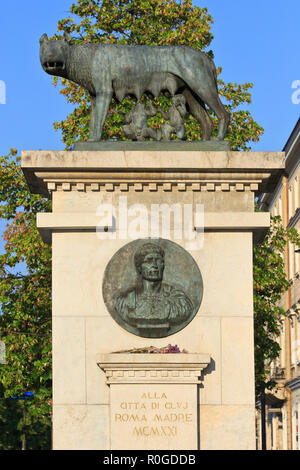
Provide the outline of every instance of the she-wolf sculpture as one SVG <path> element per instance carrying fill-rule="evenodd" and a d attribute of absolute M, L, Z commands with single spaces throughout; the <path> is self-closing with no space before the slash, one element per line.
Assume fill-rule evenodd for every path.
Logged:
<path fill-rule="evenodd" d="M 149 92 L 156 98 L 162 90 L 168 90 L 173 97 L 178 90 L 185 96 L 189 111 L 201 125 L 203 140 L 210 140 L 213 126 L 206 109 L 206 105 L 216 114 L 219 123 L 217 139 L 223 141 L 229 124 L 230 116 L 221 102 L 218 94 L 215 64 L 205 53 L 186 46 L 137 46 L 91 43 L 71 44 L 72 37 L 66 32 L 62 40 L 49 40 L 45 33 L 40 39 L 40 59 L 42 67 L 48 74 L 66 78 L 84 87 L 90 93 L 92 106 L 91 111 L 89 141 L 100 141 L 104 123 L 112 97 L 116 97 L 118 101 L 122 101 L 126 95 L 134 95 L 139 100 L 144 92 Z"/>

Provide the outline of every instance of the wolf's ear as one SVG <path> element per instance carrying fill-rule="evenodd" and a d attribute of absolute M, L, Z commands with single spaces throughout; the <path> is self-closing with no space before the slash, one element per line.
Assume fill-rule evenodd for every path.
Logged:
<path fill-rule="evenodd" d="M 64 33 L 64 37 L 63 35 L 65 41 L 69 43 L 72 41 L 72 37 L 71 36 L 68 32 L 65 31 Z"/>
<path fill-rule="evenodd" d="M 44 33 L 41 37 L 39 41 L 40 41 L 40 45 L 41 44 L 44 42 L 48 41 L 48 37 L 46 33 Z"/>

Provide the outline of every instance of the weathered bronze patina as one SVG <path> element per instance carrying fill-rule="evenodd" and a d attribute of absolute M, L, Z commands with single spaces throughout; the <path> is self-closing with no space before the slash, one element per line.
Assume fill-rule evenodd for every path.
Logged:
<path fill-rule="evenodd" d="M 161 139 L 161 132 L 155 130 L 149 127 L 147 121 L 148 117 L 157 114 L 157 110 L 151 105 L 147 107 L 142 103 L 138 102 L 133 110 L 127 115 L 125 113 L 125 118 L 124 120 L 126 124 L 123 126 L 123 130 L 126 136 L 127 137 L 135 141 L 144 141 L 147 137 L 151 137 L 155 141 Z"/>
<path fill-rule="evenodd" d="M 197 265 L 189 253 L 178 245 L 168 240 L 160 239 L 154 241 L 142 239 L 134 241 L 126 245 L 115 254 L 106 268 L 103 284 L 103 294 L 106 305 L 110 313 L 117 322 L 128 331 L 143 337 L 157 338 L 171 335 L 185 327 L 193 318 L 198 310 L 202 299 L 203 287 L 201 274 Z"/>
<path fill-rule="evenodd" d="M 207 111 L 206 105 L 216 114 L 219 124 L 217 140 L 223 141 L 228 128 L 230 116 L 221 102 L 218 94 L 216 69 L 212 60 L 204 53 L 186 46 L 148 46 L 144 45 L 136 46 L 94 43 L 71 44 L 72 38 L 66 32 L 62 40 L 49 40 L 46 33 L 40 38 L 40 58 L 43 69 L 49 74 L 66 78 L 84 87 L 90 94 L 92 106 L 90 122 L 89 142 L 97 142 L 101 139 L 103 127 L 110 103 L 113 96 L 121 102 L 126 95 L 133 95 L 139 100 L 145 92 L 149 92 L 152 96 L 157 97 L 161 91 L 166 90 L 173 96 L 179 91 L 184 97 L 189 111 L 201 125 L 203 140 L 210 140 L 213 126 Z M 180 132 L 176 136 L 181 139 Z"/>

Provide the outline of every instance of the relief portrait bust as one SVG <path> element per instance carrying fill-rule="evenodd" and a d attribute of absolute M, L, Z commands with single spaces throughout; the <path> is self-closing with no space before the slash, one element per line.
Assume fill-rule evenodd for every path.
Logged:
<path fill-rule="evenodd" d="M 198 310 L 202 297 L 202 278 L 198 267 L 190 254 L 178 245 L 168 240 L 159 239 L 157 240 L 137 240 L 128 244 L 116 253 L 108 265 L 104 276 L 103 289 L 104 299 L 110 313 L 119 324 L 129 331 L 143 337 L 161 337 L 168 336 L 181 329 L 190 322 Z M 194 283 L 198 284 L 196 292 L 191 293 Z M 122 284 L 121 280 L 122 276 L 121 271 L 124 275 Z M 177 276 L 175 265 L 177 263 Z M 131 274 L 129 277 L 126 272 Z M 115 277 L 119 277 L 119 281 Z"/>

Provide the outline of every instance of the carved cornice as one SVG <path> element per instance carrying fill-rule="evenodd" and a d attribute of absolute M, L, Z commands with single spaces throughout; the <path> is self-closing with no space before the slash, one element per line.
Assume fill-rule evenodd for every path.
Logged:
<path fill-rule="evenodd" d="M 99 183 L 81 182 L 74 183 L 70 181 L 60 182 L 52 181 L 48 182 L 46 180 L 48 192 L 60 191 L 103 192 L 112 192 L 116 191 L 123 192 L 184 192 L 188 191 L 201 192 L 238 192 L 249 191 L 256 192 L 258 189 L 258 182 L 254 183 L 232 182 L 177 182 L 145 182 L 141 181 L 133 183 L 116 182 L 103 182 Z"/>
<path fill-rule="evenodd" d="M 162 191 L 252 191 L 256 193 L 260 191 L 272 191 L 280 176 L 284 167 L 284 158 L 281 152 L 184 151 L 163 151 L 26 151 L 22 152 L 22 168 L 30 188 L 31 192 L 47 195 L 54 191 Z"/>

